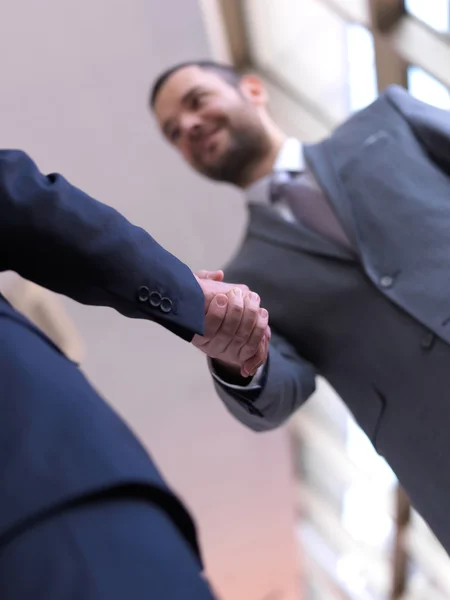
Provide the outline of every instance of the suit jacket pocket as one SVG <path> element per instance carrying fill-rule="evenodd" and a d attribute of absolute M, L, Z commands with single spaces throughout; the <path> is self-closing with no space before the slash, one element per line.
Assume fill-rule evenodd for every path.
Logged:
<path fill-rule="evenodd" d="M 387 403 L 386 398 L 382 392 L 377 388 L 373 385 L 373 390 L 375 395 L 379 401 L 379 412 L 378 416 L 373 425 L 371 441 L 376 451 L 380 454 L 383 452 L 380 449 L 380 432 L 382 428 L 386 410 Z"/>
<path fill-rule="evenodd" d="M 352 382 L 346 381 L 345 389 L 339 390 L 337 385 L 336 388 L 352 413 L 357 423 L 365 433 L 376 450 L 380 454 L 379 445 L 379 436 L 383 426 L 383 422 L 386 409 L 386 399 L 384 395 L 375 385 L 361 381 L 350 380 Z"/>

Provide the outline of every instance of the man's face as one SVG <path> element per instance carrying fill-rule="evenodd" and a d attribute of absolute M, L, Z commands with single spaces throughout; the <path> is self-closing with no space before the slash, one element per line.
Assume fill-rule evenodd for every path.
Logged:
<path fill-rule="evenodd" d="M 181 153 L 184 158 L 195 170 L 212 179 L 240 185 L 245 179 L 245 175 L 251 167 L 267 150 L 269 142 L 258 111 L 258 102 L 253 100 L 249 90 L 235 88 L 214 72 L 195 66 L 187 66 L 174 73 L 163 85 L 157 96 L 154 108 L 155 115 L 164 135 Z"/>

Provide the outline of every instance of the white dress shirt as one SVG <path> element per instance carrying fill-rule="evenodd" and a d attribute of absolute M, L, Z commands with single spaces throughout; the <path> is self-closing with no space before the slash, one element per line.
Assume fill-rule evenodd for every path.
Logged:
<path fill-rule="evenodd" d="M 300 141 L 294 138 L 288 138 L 284 143 L 277 157 L 273 170 L 275 173 L 279 172 L 281 177 L 283 173 L 299 174 L 305 171 L 306 165 L 304 157 L 303 146 Z M 270 182 L 273 177 L 273 173 L 260 179 L 250 186 L 246 191 L 246 199 L 248 203 L 259 203 L 270 204 Z M 214 378 L 223 385 L 231 389 L 246 390 L 256 389 L 260 387 L 260 382 L 264 368 L 264 364 L 260 367 L 253 378 L 244 386 L 230 384 L 223 380 L 216 374 L 211 360 L 209 360 L 209 364 L 211 372 Z M 291 222 L 295 222 L 295 218 L 288 204 L 281 199 L 276 204 L 272 206 L 284 219 Z"/>
<path fill-rule="evenodd" d="M 294 138 L 288 138 L 284 143 L 279 153 L 271 174 L 257 181 L 246 190 L 246 198 L 248 203 L 261 203 L 270 204 L 270 183 L 274 175 L 278 173 L 281 177 L 288 172 L 292 174 L 299 174 L 305 171 L 306 165 L 303 151 L 303 147 L 300 141 Z M 272 207 L 284 217 L 288 221 L 296 221 L 288 205 L 281 199 Z"/>

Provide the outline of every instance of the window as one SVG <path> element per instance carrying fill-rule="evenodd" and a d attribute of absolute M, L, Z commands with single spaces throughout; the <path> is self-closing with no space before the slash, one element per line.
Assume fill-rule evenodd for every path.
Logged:
<path fill-rule="evenodd" d="M 327 3 L 316 0 L 281 0 L 277 2 L 270 0 L 245 0 L 245 12 L 248 36 L 254 65 L 273 81 L 291 92 L 302 104 L 321 116 L 325 125 L 332 128 L 349 115 L 348 54 L 365 35 L 352 30 L 348 39 L 348 23 L 342 16 L 331 10 Z M 354 100 L 363 103 L 364 98 Z M 350 41 L 351 49 L 346 43 Z M 361 64 L 358 73 L 362 72 Z M 352 64 L 357 68 L 353 59 Z"/>
<path fill-rule="evenodd" d="M 350 23 L 347 27 L 346 43 L 347 49 L 348 75 L 349 101 L 349 109 L 352 112 L 362 109 L 374 101 L 377 96 L 377 82 L 373 36 L 371 32 L 366 28 L 360 25 Z"/>
<path fill-rule="evenodd" d="M 302 408 L 293 423 L 297 444 L 296 453 L 299 478 L 299 512 L 298 535 L 306 563 L 306 573 L 315 573 L 314 588 L 322 590 L 322 595 L 317 591 L 317 598 L 341 598 L 343 591 L 350 600 L 370 600 L 387 598 L 390 590 L 392 545 L 394 528 L 396 478 L 383 459 L 378 456 L 363 432 L 358 427 L 346 408 L 326 382 L 320 381 L 314 401 Z M 330 588 L 334 586 L 340 592 L 331 593 Z"/>
<path fill-rule="evenodd" d="M 410 66 L 408 70 L 408 88 L 412 95 L 421 100 L 437 107 L 450 110 L 450 91 L 440 82 L 424 70 L 416 66 Z"/>
<path fill-rule="evenodd" d="M 436 31 L 443 33 L 450 33 L 450 0 L 405 0 L 405 9 L 412 15 Z"/>

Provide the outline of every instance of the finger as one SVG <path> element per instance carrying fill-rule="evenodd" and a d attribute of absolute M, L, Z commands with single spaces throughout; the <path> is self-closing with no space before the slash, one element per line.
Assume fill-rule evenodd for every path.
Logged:
<path fill-rule="evenodd" d="M 260 305 L 260 297 L 255 293 L 251 292 L 245 296 L 244 303 L 244 309 L 241 321 L 238 329 L 232 341 L 227 349 L 227 353 L 231 353 L 237 357 L 239 354 L 243 345 L 248 342 L 258 319 Z"/>
<path fill-rule="evenodd" d="M 212 299 L 205 317 L 204 336 L 195 336 L 192 343 L 198 348 L 202 348 L 211 341 L 220 329 L 221 326 L 226 316 L 228 305 L 228 297 L 224 294 L 218 294 Z"/>
<path fill-rule="evenodd" d="M 242 284 L 232 283 L 220 281 L 218 286 L 216 286 L 219 291 L 219 288 L 221 292 L 226 293 L 236 288 L 240 289 L 243 293 L 244 295 L 248 293 L 249 292 L 249 288 L 246 284 Z"/>
<path fill-rule="evenodd" d="M 242 291 L 243 297 L 249 292 L 249 287 L 244 284 L 233 284 L 225 282 L 221 282 L 217 281 L 216 283 L 212 283 L 211 286 L 213 286 L 216 293 L 228 293 L 235 289 L 239 289 Z"/>
<path fill-rule="evenodd" d="M 242 348 L 239 357 L 241 365 L 255 355 L 262 340 L 265 335 L 268 324 L 268 313 L 266 309 L 260 308 L 257 320 L 250 337 Z"/>
<path fill-rule="evenodd" d="M 241 370 L 241 375 L 246 378 L 249 377 L 253 377 L 256 373 L 259 367 L 265 363 L 267 359 L 269 344 L 267 337 L 264 336 L 261 342 L 255 355 L 243 364 Z"/>
<path fill-rule="evenodd" d="M 213 298 L 218 294 L 226 294 L 231 290 L 237 287 L 243 291 L 247 286 L 236 286 L 214 279 L 208 278 L 208 273 L 212 274 L 213 272 L 202 271 L 198 273 L 206 278 L 202 278 L 197 275 L 195 275 L 197 281 L 204 295 L 205 301 L 205 311 L 207 312 Z M 221 270 L 210 276 L 218 277 L 218 279 L 223 277 L 223 273 Z"/>
<path fill-rule="evenodd" d="M 253 377 L 256 373 L 259 367 L 264 364 L 267 352 L 267 345 L 266 338 L 263 338 L 254 356 L 252 357 L 243 364 L 241 368 L 241 375 L 246 378 L 249 377 Z"/>
<path fill-rule="evenodd" d="M 228 284 L 230 285 L 234 288 L 236 288 L 240 289 L 243 293 L 243 294 L 247 294 L 249 291 L 249 287 L 245 284 Z"/>
<path fill-rule="evenodd" d="M 219 329 L 211 342 L 210 347 L 212 353 L 211 356 L 218 357 L 225 353 L 227 346 L 232 342 L 241 322 L 244 305 L 244 300 L 242 292 L 239 288 L 235 288 L 227 294 L 228 300 L 227 312 L 223 320 Z"/>
<path fill-rule="evenodd" d="M 204 270 L 200 270 L 195 273 L 196 276 L 201 279 L 207 279 L 215 281 L 223 281 L 224 275 L 223 271 L 221 270 L 212 271 Z"/>
<path fill-rule="evenodd" d="M 242 366 L 242 374 L 244 371 L 248 374 L 242 376 L 248 377 L 249 376 L 254 376 L 257 370 L 267 359 L 268 352 L 270 344 L 271 336 L 271 329 L 268 324 L 262 341 L 258 348 L 258 349 L 257 354 L 252 357 L 245 362 Z M 263 358 L 261 359 L 258 352 L 262 347 L 263 342 L 264 343 Z"/>

